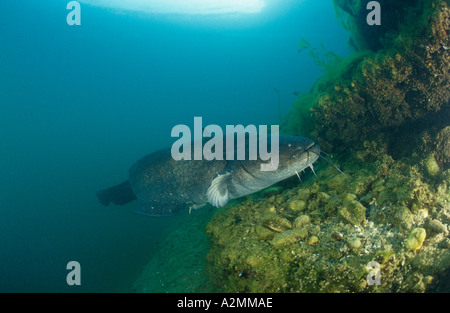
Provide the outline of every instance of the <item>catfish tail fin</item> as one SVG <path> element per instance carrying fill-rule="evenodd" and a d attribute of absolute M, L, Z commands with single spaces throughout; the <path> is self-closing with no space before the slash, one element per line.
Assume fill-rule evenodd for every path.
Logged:
<path fill-rule="evenodd" d="M 124 205 L 137 199 L 136 195 L 134 193 L 128 180 L 120 184 L 106 189 L 101 189 L 96 192 L 97 197 L 102 205 L 107 206 L 112 202 L 117 205 Z"/>

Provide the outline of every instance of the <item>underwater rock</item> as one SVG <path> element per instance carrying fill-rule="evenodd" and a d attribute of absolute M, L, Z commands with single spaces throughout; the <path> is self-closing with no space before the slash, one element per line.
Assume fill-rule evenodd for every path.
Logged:
<path fill-rule="evenodd" d="M 440 169 L 433 154 L 430 154 L 425 160 L 425 170 L 426 172 L 429 176 L 434 177 L 439 174 Z"/>
<path fill-rule="evenodd" d="M 447 227 L 443 223 L 439 221 L 434 219 L 429 219 L 431 220 L 428 220 L 427 224 L 426 224 L 429 229 L 437 233 L 447 233 Z"/>
<path fill-rule="evenodd" d="M 343 195 L 343 197 L 342 202 L 344 203 L 352 201 L 357 199 L 357 196 L 354 194 L 347 193 Z"/>
<path fill-rule="evenodd" d="M 297 212 L 303 211 L 306 207 L 306 202 L 303 200 L 298 200 L 296 199 L 289 202 L 289 207 L 292 211 Z"/>
<path fill-rule="evenodd" d="M 306 228 L 297 228 L 289 230 L 283 232 L 276 235 L 271 242 L 273 246 L 278 246 L 295 243 L 307 237 L 308 236 L 308 232 Z"/>
<path fill-rule="evenodd" d="M 448 168 L 450 128 L 447 122 L 437 127 L 427 118 L 448 112 L 450 93 L 450 55 L 445 47 L 449 46 L 450 11 L 448 1 L 415 0 L 414 5 L 397 2 L 398 9 L 386 23 L 405 23 L 378 42 L 386 48 L 375 52 L 365 52 L 347 59 L 335 67 L 307 93 L 298 97 L 283 131 L 291 134 L 310 135 L 317 140 L 325 151 L 333 153 L 334 160 L 348 177 L 348 181 L 331 167 L 319 168 L 317 176 L 303 181 L 301 186 L 282 191 L 280 195 L 259 201 L 257 206 L 237 203 L 218 213 L 210 222 L 208 227 L 212 243 L 208 258 L 211 264 L 211 274 L 215 282 L 227 292 L 432 292 L 434 284 L 450 270 L 450 241 L 448 227 L 450 223 L 450 172 Z M 367 275 L 366 264 L 374 260 L 382 264 L 382 285 L 368 285 L 365 279 Z M 415 143 L 405 144 L 397 135 L 400 128 L 406 129 L 406 140 L 413 121 L 424 125 L 414 136 Z M 425 130 L 430 134 L 426 149 L 421 149 L 420 142 Z M 236 214 L 240 214 L 245 223 L 230 224 Z M 363 3 L 359 0 L 338 0 L 351 6 Z M 405 151 L 393 156 L 394 151 Z M 404 18 L 398 19 L 400 13 Z"/>
<path fill-rule="evenodd" d="M 356 54 L 333 67 L 333 75 L 324 76 L 310 93 L 302 96 L 315 102 L 309 105 L 311 119 L 305 122 L 297 116 L 305 114 L 304 104 L 299 102 L 290 116 L 292 120 L 288 122 L 286 132 L 309 134 L 318 140 L 325 150 L 345 149 L 350 146 L 359 150 L 368 143 L 374 143 L 358 156 L 362 162 L 375 160 L 386 151 L 387 143 L 398 148 L 405 145 L 400 141 L 396 141 L 394 129 L 420 119 L 426 120 L 433 114 L 449 107 L 450 91 L 450 82 L 449 78 L 450 64 L 448 49 L 450 42 L 448 32 L 450 25 L 450 13 L 448 1 L 439 0 L 435 1 L 418 0 L 404 5 L 398 5 L 397 12 L 383 17 L 383 29 L 392 24 L 397 24 L 401 21 L 403 25 L 385 37 L 370 36 L 370 42 L 380 40 L 385 49 Z M 356 27 L 367 29 L 364 17 Z M 304 130 L 301 125 L 309 125 Z M 357 3 L 361 5 L 360 1 L 349 1 Z M 399 14 L 405 18 L 399 19 Z"/>
<path fill-rule="evenodd" d="M 426 230 L 423 228 L 414 228 L 409 235 L 406 241 L 406 247 L 410 250 L 414 251 L 420 249 L 426 237 Z"/>
<path fill-rule="evenodd" d="M 310 217 L 307 215 L 302 215 L 298 217 L 294 220 L 293 227 L 296 228 L 300 228 L 310 223 Z"/>
<path fill-rule="evenodd" d="M 414 217 L 414 216 L 409 209 L 405 206 L 401 206 L 401 207 L 396 208 L 393 214 L 392 218 L 392 222 L 397 225 L 404 222 L 409 223 L 413 221 Z"/>
<path fill-rule="evenodd" d="M 443 128 L 438 134 L 436 138 L 436 157 L 437 161 L 441 163 L 444 166 L 449 165 L 450 161 L 450 126 L 446 126 L 448 127 Z"/>
<path fill-rule="evenodd" d="M 264 226 L 260 225 L 258 225 L 255 230 L 257 235 L 259 239 L 264 240 L 271 240 L 275 235 L 274 231 Z"/>
<path fill-rule="evenodd" d="M 366 210 L 364 206 L 362 204 L 355 200 L 351 200 L 347 202 L 342 206 L 342 207 L 338 209 L 338 214 L 344 219 L 350 223 L 354 225 L 360 225 L 365 219 L 365 214 Z"/>
<path fill-rule="evenodd" d="M 413 258 L 410 265 L 422 272 L 429 274 L 432 274 L 450 269 L 450 250 L 446 250 L 438 251 L 433 253 L 430 251 L 421 251 Z"/>
<path fill-rule="evenodd" d="M 346 183 L 346 179 L 344 175 L 337 175 L 331 179 L 327 181 L 327 185 L 330 190 L 334 190 L 338 192 L 339 192 L 343 189 L 347 182 Z"/>
<path fill-rule="evenodd" d="M 344 236 L 341 232 L 335 231 L 332 232 L 330 237 L 332 241 L 342 241 L 344 240 Z"/>
<path fill-rule="evenodd" d="M 441 262 L 441 266 L 431 271 L 429 263 L 415 267 L 410 264 L 418 253 L 426 252 L 429 260 L 433 260 L 433 256 L 444 255 L 450 245 L 449 233 L 442 230 L 450 221 L 450 196 L 447 181 L 433 180 L 431 186 L 423 182 L 423 175 L 417 168 L 409 168 L 403 164 L 409 160 L 388 161 L 388 169 L 381 174 L 378 170 L 380 166 L 359 168 L 352 168 L 356 180 L 371 176 L 376 184 L 369 185 L 365 194 L 373 192 L 372 188 L 386 193 L 386 203 L 380 204 L 376 198 L 366 201 L 365 207 L 357 201 L 356 186 L 347 183 L 341 193 L 330 198 L 326 205 L 321 204 L 322 193 L 330 195 L 327 182 L 335 177 L 335 172 L 324 170 L 317 173 L 317 179 L 305 180 L 302 186 L 283 191 L 282 195 L 287 204 L 299 198 L 299 190 L 311 190 L 304 200 L 308 205 L 300 214 L 281 208 L 271 210 L 275 206 L 267 199 L 262 199 L 257 205 L 239 201 L 225 210 L 219 211 L 206 228 L 211 235 L 212 245 L 209 257 L 211 264 L 211 274 L 217 284 L 228 292 L 419 292 L 428 291 L 447 268 L 447 262 Z M 383 281 L 381 286 L 370 286 L 362 282 L 361 277 L 365 278 L 368 273 L 364 270 L 367 263 L 374 260 L 382 264 Z M 240 215 L 244 222 L 233 224 L 236 215 Z M 308 202 L 315 202 L 318 207 L 311 211 Z M 345 167 L 356 166 L 352 158 Z M 245 272 L 245 280 L 235 274 Z M 417 264 L 425 262 L 423 258 L 415 260 Z M 416 205 L 415 215 L 409 208 Z M 268 222 L 276 231 L 263 224 Z M 430 244 L 424 244 L 425 236 Z M 439 221 L 431 226 L 433 220 Z"/>
<path fill-rule="evenodd" d="M 316 246 L 319 241 L 319 238 L 313 235 L 314 236 L 312 236 L 309 238 L 307 244 L 308 242 L 308 245 L 312 246 Z"/>
<path fill-rule="evenodd" d="M 264 226 L 276 232 L 281 233 L 287 230 L 292 228 L 292 225 L 290 221 L 273 213 L 268 215 L 264 218 L 262 222 Z"/>
<path fill-rule="evenodd" d="M 308 200 L 311 194 L 311 190 L 307 188 L 300 188 L 298 191 L 298 198 L 301 200 Z"/>
<path fill-rule="evenodd" d="M 361 243 L 360 239 L 356 238 L 350 238 L 347 240 L 347 244 L 351 249 L 355 250 L 361 247 Z"/>

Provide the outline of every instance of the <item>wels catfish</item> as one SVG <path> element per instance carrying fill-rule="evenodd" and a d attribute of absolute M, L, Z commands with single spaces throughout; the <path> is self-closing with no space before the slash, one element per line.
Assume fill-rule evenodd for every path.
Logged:
<path fill-rule="evenodd" d="M 181 160 L 177 161 L 172 158 L 170 148 L 159 150 L 148 155 L 139 160 L 130 168 L 128 180 L 118 185 L 97 191 L 97 196 L 100 202 L 106 206 L 112 202 L 118 205 L 122 205 L 137 199 L 140 205 L 136 212 L 152 216 L 166 216 L 175 214 L 187 208 L 198 208 L 208 203 L 216 207 L 223 207 L 232 199 L 243 197 L 266 188 L 278 182 L 286 179 L 309 167 L 319 158 L 321 151 L 320 146 L 310 139 L 301 137 L 279 135 L 279 160 L 278 169 L 271 171 L 261 171 L 261 164 L 267 162 L 260 159 L 252 160 Z"/>

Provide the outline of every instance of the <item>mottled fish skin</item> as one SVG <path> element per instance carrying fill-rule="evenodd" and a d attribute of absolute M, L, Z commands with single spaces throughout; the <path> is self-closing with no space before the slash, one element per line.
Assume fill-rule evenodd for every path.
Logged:
<path fill-rule="evenodd" d="M 216 207 L 221 207 L 227 204 L 229 200 L 242 197 L 261 190 L 287 178 L 308 167 L 316 161 L 320 153 L 320 147 L 311 140 L 307 138 L 291 136 L 279 136 L 279 164 L 277 169 L 273 171 L 261 171 L 261 164 L 269 162 L 260 160 L 237 160 L 233 161 L 221 160 L 183 160 L 175 161 L 172 157 L 170 148 L 159 150 L 148 155 L 139 160 L 129 169 L 129 184 L 123 183 L 118 186 L 130 186 L 124 191 L 131 201 L 134 200 L 130 192 L 134 193 L 140 204 L 140 208 L 136 212 L 152 216 L 167 216 L 175 214 L 189 207 L 196 208 L 208 203 Z M 104 197 L 100 201 L 107 206 L 111 202 L 119 204 L 112 199 L 113 195 L 107 198 L 109 189 L 117 192 L 118 188 L 116 186 L 101 191 Z"/>
<path fill-rule="evenodd" d="M 130 184 L 142 207 L 138 212 L 143 214 L 163 216 L 168 215 L 172 215 L 192 204 L 204 204 L 208 201 L 206 193 L 214 177 L 219 173 L 224 172 L 227 162 L 224 160 L 215 160 L 211 161 L 201 160 L 183 160 L 175 161 L 171 156 L 171 149 L 162 149 L 146 156 L 138 161 L 130 168 L 129 177 Z"/>
<path fill-rule="evenodd" d="M 150 215 L 172 215 L 184 209 L 189 205 L 200 206 L 209 203 L 217 207 L 223 207 L 229 200 L 242 197 L 266 188 L 293 175 L 309 166 L 316 161 L 320 152 L 320 147 L 310 139 L 290 136 L 279 136 L 279 165 L 276 171 L 261 171 L 260 166 L 263 161 L 259 160 L 232 161 L 220 160 L 199 160 L 195 161 L 187 160 L 174 161 L 171 156 L 170 149 L 163 149 L 146 156 L 134 164 L 130 170 L 130 183 L 135 194 L 141 203 L 141 207 L 137 212 Z"/>

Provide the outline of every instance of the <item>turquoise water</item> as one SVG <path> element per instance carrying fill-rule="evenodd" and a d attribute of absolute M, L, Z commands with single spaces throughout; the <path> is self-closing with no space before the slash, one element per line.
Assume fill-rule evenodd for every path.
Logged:
<path fill-rule="evenodd" d="M 169 230 L 185 225 L 179 221 L 188 218 L 187 214 L 178 217 L 154 219 L 133 213 L 137 204 L 102 207 L 94 196 L 97 189 L 112 186 L 126 179 L 129 167 L 139 158 L 157 149 L 171 144 L 170 130 L 177 124 L 192 125 L 194 116 L 202 116 L 205 124 L 278 124 L 278 98 L 273 88 L 279 89 L 282 114 L 287 114 L 295 98 L 294 92 L 307 91 L 322 73 L 307 53 L 297 53 L 297 44 L 302 37 L 318 47 L 322 42 L 326 49 L 342 56 L 349 54 L 347 44 L 348 34 L 337 22 L 331 0 L 269 1 L 260 14 L 206 15 L 179 15 L 132 12 L 81 3 L 81 26 L 69 26 L 66 22 L 68 1 L 5 0 L 0 2 L 0 256 L 0 292 L 104 292 L 129 291 L 148 263 L 154 259 L 162 242 L 167 244 Z M 68 261 L 78 261 L 81 266 L 81 286 L 68 286 L 66 281 Z"/>

